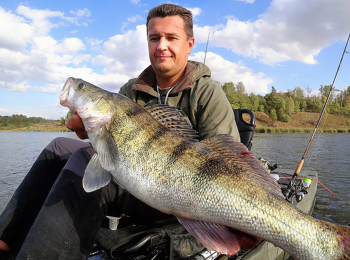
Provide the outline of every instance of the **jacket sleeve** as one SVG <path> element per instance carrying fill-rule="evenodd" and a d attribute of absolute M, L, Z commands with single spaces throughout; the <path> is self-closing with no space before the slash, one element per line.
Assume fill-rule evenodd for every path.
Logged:
<path fill-rule="evenodd" d="M 197 101 L 197 111 L 196 115 L 197 121 L 197 129 L 200 135 L 200 139 L 204 139 L 220 134 L 228 134 L 234 137 L 236 141 L 240 141 L 240 137 L 235 120 L 233 111 L 229 102 L 225 94 L 219 84 L 212 80 L 211 81 L 198 89 L 196 97 Z"/>

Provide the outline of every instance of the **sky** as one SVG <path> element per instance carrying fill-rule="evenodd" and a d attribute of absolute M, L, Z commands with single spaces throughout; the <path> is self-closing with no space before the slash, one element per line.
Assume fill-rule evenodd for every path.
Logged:
<path fill-rule="evenodd" d="M 270 93 L 273 85 L 278 91 L 288 91 L 299 87 L 305 91 L 305 95 L 317 94 L 321 85 L 332 85 L 350 30 L 350 0 L 344 0 L 199 0 L 186 1 L 106 0 L 52 0 L 48 1 L 36 0 L 21 1 L 11 0 L 0 0 L 0 116 L 17 114 L 55 119 L 67 116 L 67 108 L 60 106 L 58 97 L 67 77 L 81 78 L 93 84 L 110 91 L 118 92 L 119 88 L 131 78 L 135 78 L 150 64 L 148 55 L 145 23 L 148 11 L 155 6 L 166 3 L 178 4 L 192 11 L 194 22 L 195 45 L 189 59 L 202 62 L 209 66 L 212 72 L 212 78 L 223 84 L 227 82 L 243 82 L 248 94 L 253 93 L 263 95 Z M 345 55 L 334 88 L 345 89 L 350 85 L 350 53 Z M 208 35 L 209 41 L 205 57 Z"/>

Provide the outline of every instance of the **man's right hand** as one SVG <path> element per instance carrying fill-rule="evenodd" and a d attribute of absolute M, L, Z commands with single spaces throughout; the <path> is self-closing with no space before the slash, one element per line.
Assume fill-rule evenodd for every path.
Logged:
<path fill-rule="evenodd" d="M 71 130 L 75 132 L 77 136 L 81 139 L 88 139 L 88 135 L 86 131 L 85 130 L 82 120 L 79 115 L 75 112 L 74 113 L 66 123 L 66 127 Z"/>

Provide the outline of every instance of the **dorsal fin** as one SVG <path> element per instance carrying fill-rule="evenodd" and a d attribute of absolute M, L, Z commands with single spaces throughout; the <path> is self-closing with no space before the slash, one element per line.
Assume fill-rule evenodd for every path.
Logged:
<path fill-rule="evenodd" d="M 251 153 L 246 146 L 239 142 L 235 141 L 233 137 L 229 135 L 222 134 L 206 139 L 200 142 L 214 151 L 218 152 L 227 160 L 237 165 L 241 164 L 243 168 L 252 173 L 255 178 L 260 182 L 264 184 L 267 190 L 279 197 L 284 198 L 280 188 L 276 181 L 272 178 L 270 174 L 266 169 L 261 163 L 261 162 L 251 155 Z"/>
<path fill-rule="evenodd" d="M 154 105 L 146 105 L 144 108 L 158 121 L 166 127 L 170 129 L 174 132 L 184 137 L 193 141 L 199 141 L 199 137 L 198 132 L 185 120 L 186 116 L 181 113 L 182 112 L 175 107 L 173 107 L 166 105 L 161 105 L 158 104 Z"/>

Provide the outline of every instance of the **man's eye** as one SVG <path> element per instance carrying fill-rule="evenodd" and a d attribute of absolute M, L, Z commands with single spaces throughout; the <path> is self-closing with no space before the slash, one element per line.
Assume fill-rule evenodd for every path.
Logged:
<path fill-rule="evenodd" d="M 150 41 L 158 41 L 159 39 L 159 37 L 152 37 L 151 36 Z"/>

